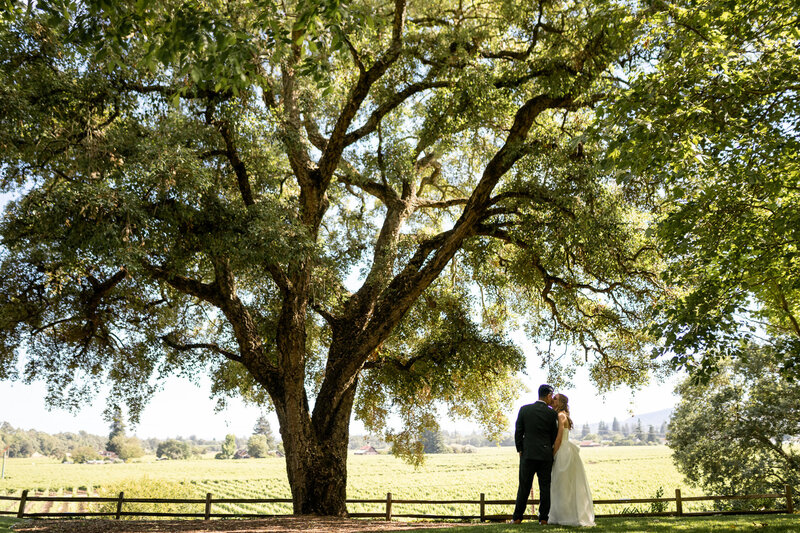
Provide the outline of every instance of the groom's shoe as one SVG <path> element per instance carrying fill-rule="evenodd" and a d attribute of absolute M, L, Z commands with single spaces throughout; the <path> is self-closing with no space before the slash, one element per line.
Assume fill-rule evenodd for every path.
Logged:
<path fill-rule="evenodd" d="M 540 520 L 539 523 L 541 525 L 547 525 L 548 523 L 548 521 L 546 520 Z"/>
<path fill-rule="evenodd" d="M 522 522 L 522 520 L 520 519 L 513 519 L 515 520 L 511 520 L 510 523 L 515 524 L 521 524 Z"/>

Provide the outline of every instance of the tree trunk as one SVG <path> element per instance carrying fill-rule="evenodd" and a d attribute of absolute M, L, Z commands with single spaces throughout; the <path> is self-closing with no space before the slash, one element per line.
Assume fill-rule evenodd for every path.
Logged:
<path fill-rule="evenodd" d="M 323 420 L 312 420 L 305 402 L 290 404 L 275 401 L 286 457 L 287 474 L 292 494 L 294 514 L 316 514 L 328 516 L 346 516 L 347 455 L 349 439 L 349 425 L 356 384 L 352 384 L 345 392 L 342 402 L 328 410 Z"/>

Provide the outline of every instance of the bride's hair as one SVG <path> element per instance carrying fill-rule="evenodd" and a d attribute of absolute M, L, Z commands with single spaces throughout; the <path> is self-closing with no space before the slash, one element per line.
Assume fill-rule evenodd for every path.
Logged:
<path fill-rule="evenodd" d="M 567 417 L 566 425 L 567 429 L 573 429 L 573 423 L 571 419 L 570 414 L 568 403 L 569 399 L 563 394 L 559 393 L 553 397 L 555 403 L 554 410 L 557 412 L 564 412 Z"/>

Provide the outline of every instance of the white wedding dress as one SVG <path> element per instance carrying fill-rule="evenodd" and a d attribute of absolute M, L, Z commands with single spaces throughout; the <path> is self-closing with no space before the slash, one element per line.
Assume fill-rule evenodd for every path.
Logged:
<path fill-rule="evenodd" d="M 551 505 L 549 513 L 549 523 L 573 526 L 594 526 L 594 512 L 592 498 L 584 467 L 579 454 L 579 447 L 573 443 L 569 441 L 569 430 L 564 428 L 561 444 L 554 458 L 552 473 L 550 494 L 551 498 Z"/>

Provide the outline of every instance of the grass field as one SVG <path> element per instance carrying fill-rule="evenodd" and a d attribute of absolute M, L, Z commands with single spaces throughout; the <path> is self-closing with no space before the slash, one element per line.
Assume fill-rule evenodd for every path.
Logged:
<path fill-rule="evenodd" d="M 6 479 L 0 482 L 0 494 L 17 494 L 23 489 L 49 494 L 77 494 L 84 491 L 112 496 L 124 490 L 127 497 L 164 497 L 175 496 L 203 498 L 209 491 L 216 498 L 288 498 L 290 493 L 283 459 L 157 461 L 146 457 L 140 463 L 89 465 L 63 464 L 47 459 L 10 459 L 6 466 Z M 517 455 L 513 448 L 481 448 L 477 454 L 429 455 L 425 465 L 417 470 L 392 456 L 351 456 L 348 463 L 348 499 L 382 499 L 391 491 L 393 499 L 478 499 L 483 492 L 488 500 L 515 498 L 517 483 Z M 702 491 L 688 486 L 673 465 L 669 450 L 666 446 L 590 448 L 581 450 L 594 499 L 653 498 L 660 487 L 665 497 L 674 496 L 675 488 L 680 488 L 683 496 L 702 495 Z M 392 513 L 478 514 L 477 505 L 453 505 L 394 504 Z M 214 512 L 264 513 L 279 514 L 292 512 L 290 504 L 215 504 Z M 381 512 L 383 505 L 349 504 L 350 512 Z M 598 514 L 621 512 L 625 505 L 603 505 L 596 508 Z M 512 506 L 487 506 L 487 514 L 511 514 Z M 710 502 L 684 504 L 685 511 L 710 509 Z M 47 503 L 31 503 L 28 511 L 36 511 Z M 60 511 L 75 510 L 75 504 L 65 504 Z M 648 510 L 648 506 L 639 504 L 639 510 Z M 196 505 L 189 512 L 201 511 Z"/>

